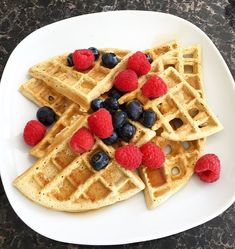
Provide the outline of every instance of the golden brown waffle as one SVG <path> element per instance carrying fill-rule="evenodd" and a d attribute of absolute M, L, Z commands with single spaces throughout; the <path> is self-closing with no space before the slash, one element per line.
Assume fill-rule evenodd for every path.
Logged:
<path fill-rule="evenodd" d="M 119 101 L 121 104 L 134 99 L 140 100 L 144 105 L 145 109 L 152 108 L 158 116 L 157 120 L 153 126 L 152 129 L 158 132 L 162 131 L 161 136 L 167 139 L 177 141 L 189 141 L 203 138 L 213 134 L 223 129 L 222 125 L 207 105 L 205 101 L 201 98 L 199 94 L 173 67 L 169 67 L 164 72 L 159 75 L 165 82 L 168 86 L 168 92 L 164 96 L 151 100 L 143 97 L 140 90 L 132 92 L 121 97 Z M 141 78 L 140 85 L 143 85 L 147 78 L 155 73 L 150 73 L 146 76 Z"/>
<path fill-rule="evenodd" d="M 28 80 L 21 85 L 19 91 L 26 97 L 36 104 L 40 106 L 48 106 L 52 108 L 58 116 L 61 116 L 65 111 L 73 102 L 61 94 L 57 92 L 50 87 L 41 80 L 33 78 L 29 80 Z"/>
<path fill-rule="evenodd" d="M 198 91 L 202 98 L 203 96 L 204 98 L 204 88 L 202 80 L 202 76 L 201 55 L 201 49 L 200 45 L 190 45 L 192 46 L 184 47 L 185 48 L 180 47 L 165 54 L 159 57 L 156 61 L 153 66 L 152 72 L 162 73 L 163 71 L 169 67 L 174 67 L 185 79 L 190 85 Z"/>
<path fill-rule="evenodd" d="M 163 126 L 164 131 L 162 132 L 161 136 L 170 140 L 181 141 L 189 141 L 204 138 L 213 134 L 223 129 L 222 125 L 217 118 L 209 108 L 205 101 L 201 98 L 197 91 L 187 83 L 184 79 L 174 68 L 170 67 L 165 72 L 160 75 L 167 84 L 169 88 L 168 93 L 160 98 L 149 101 L 145 108 L 151 108 L 158 114 L 158 119 L 152 129 L 157 130 Z"/>
<path fill-rule="evenodd" d="M 146 187 L 144 191 L 145 195 L 146 203 L 149 209 L 154 208 L 158 206 L 178 191 L 187 184 L 193 174 L 194 170 L 194 166 L 197 159 L 200 154 L 203 147 L 204 141 L 203 139 L 194 141 L 182 142 L 170 141 L 159 136 L 157 136 L 151 141 L 161 147 L 165 151 L 166 157 L 165 163 L 161 168 L 157 169 L 152 169 L 142 166 L 139 168 L 139 172 L 142 179 L 145 183 Z"/>
<path fill-rule="evenodd" d="M 14 180 L 14 186 L 20 190 L 24 195 L 33 201 L 45 207 L 57 210 L 71 212 L 80 212 L 95 209 L 127 199 L 144 189 L 143 183 L 136 173 L 126 170 L 118 165 L 113 158 L 114 149 L 104 144 L 101 140 L 97 139 L 92 151 L 78 156 L 71 151 L 68 145 L 69 136 L 67 132 L 64 133 L 65 140 L 47 155 L 38 161 L 30 168 Z M 110 164 L 104 169 L 100 171 L 95 171 L 89 163 L 91 156 L 99 150 L 103 150 L 110 156 Z M 86 123 L 86 117 L 81 117 L 81 125 Z"/>
<path fill-rule="evenodd" d="M 84 72 L 80 72 L 76 71 L 73 67 L 68 67 L 66 61 L 67 55 L 58 56 L 34 66 L 29 70 L 30 74 L 35 78 L 43 80 L 47 85 L 51 87 L 58 92 L 80 105 L 82 111 L 86 111 L 89 109 L 91 101 L 111 89 L 113 80 L 114 76 L 115 78 L 116 73 L 126 68 L 126 63 L 128 58 L 131 54 L 128 50 L 112 49 L 100 49 L 101 55 L 104 51 L 114 52 L 119 57 L 121 61 L 115 68 L 111 69 L 102 66 L 101 60 L 101 56 L 92 69 Z M 154 60 L 159 56 L 178 47 L 177 41 L 174 41 L 146 50 L 145 53 L 151 54 L 151 55 Z"/>

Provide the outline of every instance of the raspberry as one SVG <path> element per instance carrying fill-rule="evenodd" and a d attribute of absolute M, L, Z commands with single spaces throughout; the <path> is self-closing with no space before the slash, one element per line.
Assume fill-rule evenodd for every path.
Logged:
<path fill-rule="evenodd" d="M 83 71 L 89 69 L 92 65 L 95 60 L 94 54 L 93 54 L 91 50 L 85 49 L 81 49 L 79 50 L 75 50 L 72 56 L 72 58 L 75 68 L 79 71 Z"/>
<path fill-rule="evenodd" d="M 140 151 L 142 152 L 143 156 L 143 163 L 146 167 L 153 168 L 160 168 L 163 164 L 165 161 L 165 156 L 161 148 L 153 143 L 151 142 L 147 142 L 149 143 L 146 143 L 140 147 Z"/>
<path fill-rule="evenodd" d="M 142 154 L 137 146 L 136 146 L 132 144 L 128 144 L 128 145 L 123 146 L 116 149 L 115 154 L 115 159 L 120 165 L 129 170 L 133 170 L 139 167 L 142 161 Z"/>
<path fill-rule="evenodd" d="M 211 183 L 219 179 L 220 175 L 220 161 L 218 157 L 214 154 L 207 154 L 203 156 L 202 156 L 196 163 L 194 170 L 202 181 L 204 181 L 208 183 Z"/>
<path fill-rule="evenodd" d="M 163 80 L 159 77 L 155 75 L 151 75 L 153 76 L 149 77 L 142 87 L 141 89 L 142 93 L 143 96 L 149 98 L 156 98 L 161 96 L 167 93 L 167 86 Z"/>
<path fill-rule="evenodd" d="M 83 127 L 82 127 L 74 134 L 69 142 L 69 144 L 72 150 L 76 153 L 83 153 L 88 151 L 93 147 L 94 143 L 94 138 L 91 132 L 87 128 Z"/>
<path fill-rule="evenodd" d="M 43 124 L 36 120 L 32 120 L 28 122 L 27 123 L 24 129 L 23 136 L 25 143 L 31 146 L 33 146 L 40 142 L 44 136 L 46 132 L 46 128 Z"/>
<path fill-rule="evenodd" d="M 127 65 L 128 69 L 131 69 L 136 72 L 137 75 L 139 76 L 147 74 L 150 70 L 151 66 L 148 60 L 147 59 L 145 54 L 139 51 L 129 57 Z"/>
<path fill-rule="evenodd" d="M 128 69 L 123 71 L 122 71 L 115 77 L 114 82 L 114 86 L 119 90 L 122 92 L 130 92 L 137 89 L 138 87 L 138 78 L 136 74 L 133 70 Z"/>
<path fill-rule="evenodd" d="M 100 138 L 104 139 L 109 137 L 112 135 L 113 131 L 112 117 L 110 113 L 104 108 L 100 108 L 100 109 L 92 114 L 88 117 L 88 125 L 90 129 L 94 134 Z"/>

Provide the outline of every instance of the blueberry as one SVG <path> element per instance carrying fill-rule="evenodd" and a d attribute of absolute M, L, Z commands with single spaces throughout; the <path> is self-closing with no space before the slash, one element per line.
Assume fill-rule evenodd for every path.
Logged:
<path fill-rule="evenodd" d="M 95 60 L 99 60 L 98 59 L 100 55 L 99 50 L 98 49 L 94 47 L 91 47 L 87 49 L 91 50 L 95 58 Z"/>
<path fill-rule="evenodd" d="M 74 55 L 71 53 L 67 56 L 67 63 L 69 67 L 75 66 L 74 65 L 72 56 Z"/>
<path fill-rule="evenodd" d="M 105 139 L 102 139 L 103 142 L 108 145 L 111 145 L 117 142 L 118 138 L 118 136 L 116 132 L 114 131 L 112 135 L 109 137 Z"/>
<path fill-rule="evenodd" d="M 111 53 L 106 53 L 104 54 L 103 54 L 102 58 L 102 62 L 103 66 L 104 66 L 111 69 L 115 67 L 119 62 L 120 61 L 116 55 L 117 54 Z"/>
<path fill-rule="evenodd" d="M 48 126 L 52 124 L 56 119 L 56 115 L 52 108 L 46 106 L 42 106 L 44 107 L 39 108 L 36 115 L 38 120 L 43 124 L 46 126 Z"/>
<path fill-rule="evenodd" d="M 145 54 L 146 57 L 150 64 L 154 61 L 153 60 L 152 57 L 148 54 Z"/>
<path fill-rule="evenodd" d="M 97 98 L 93 100 L 92 99 L 91 105 L 91 109 L 94 111 L 96 111 L 104 106 L 103 105 L 104 100 Z"/>
<path fill-rule="evenodd" d="M 122 127 L 127 120 L 127 114 L 123 111 L 118 111 L 114 113 L 112 119 L 114 129 L 117 129 Z"/>
<path fill-rule="evenodd" d="M 113 87 L 108 93 L 108 96 L 113 98 L 118 99 L 123 95 L 123 93 L 117 89 Z"/>
<path fill-rule="evenodd" d="M 130 119 L 135 121 L 139 119 L 143 112 L 143 108 L 139 101 L 135 100 L 133 101 L 131 101 L 126 104 L 126 110 L 127 114 Z"/>
<path fill-rule="evenodd" d="M 109 158 L 107 154 L 103 151 L 100 151 L 96 152 L 96 153 L 92 155 L 90 162 L 93 168 L 98 171 L 104 168 L 108 165 L 109 161 Z"/>
<path fill-rule="evenodd" d="M 119 104 L 117 99 L 110 97 L 106 99 L 105 100 L 103 104 L 103 107 L 107 109 L 110 113 L 113 113 L 119 109 Z"/>
<path fill-rule="evenodd" d="M 142 115 L 140 119 L 140 121 L 145 127 L 150 128 L 152 127 L 155 122 L 157 118 L 156 114 L 153 110 L 149 109 L 148 110 L 144 110 Z"/>
<path fill-rule="evenodd" d="M 117 130 L 118 132 L 119 138 L 124 141 L 126 142 L 130 142 L 128 141 L 135 135 L 136 131 L 136 127 L 130 123 L 128 122 L 126 122 L 122 127 Z"/>

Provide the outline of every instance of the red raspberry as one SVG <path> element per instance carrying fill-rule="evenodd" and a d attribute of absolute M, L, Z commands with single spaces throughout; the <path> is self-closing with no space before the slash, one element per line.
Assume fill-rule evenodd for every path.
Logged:
<path fill-rule="evenodd" d="M 80 50 L 75 50 L 72 57 L 75 68 L 79 71 L 83 71 L 89 69 L 92 65 L 95 60 L 94 54 L 93 54 L 91 50 L 85 49 L 78 49 Z"/>
<path fill-rule="evenodd" d="M 112 117 L 110 113 L 105 109 L 104 108 L 100 108 L 100 109 L 92 114 L 88 117 L 88 125 L 90 129 L 94 134 L 100 138 L 104 139 L 107 138 L 112 135 L 113 131 Z"/>
<path fill-rule="evenodd" d="M 83 153 L 88 151 L 93 147 L 94 143 L 94 138 L 91 132 L 87 129 L 88 128 L 82 127 L 75 133 L 74 134 L 69 142 L 69 144 L 72 150 L 76 153 Z"/>
<path fill-rule="evenodd" d="M 161 96 L 167 93 L 167 86 L 165 83 L 161 78 L 156 75 L 151 75 L 153 76 L 149 77 L 142 87 L 141 89 L 142 93 L 143 96 L 149 98 L 156 98 Z"/>
<path fill-rule="evenodd" d="M 146 56 L 143 52 L 137 51 L 137 52 L 128 58 L 128 66 L 127 64 L 128 69 L 131 69 L 136 72 L 138 76 L 144 75 L 148 73 L 150 71 L 151 67 L 150 63 L 149 62 L 146 57 Z"/>
<path fill-rule="evenodd" d="M 211 183 L 219 179 L 220 175 L 220 161 L 218 157 L 214 154 L 207 154 L 203 156 L 202 156 L 196 163 L 194 170 L 202 181 L 204 181 L 208 183 Z"/>
<path fill-rule="evenodd" d="M 28 122 L 27 123 L 24 129 L 23 136 L 25 143 L 31 146 L 33 146 L 40 142 L 44 136 L 46 132 L 46 128 L 43 124 L 36 120 L 32 120 Z"/>
<path fill-rule="evenodd" d="M 146 143 L 140 147 L 140 151 L 142 152 L 143 156 L 143 163 L 146 167 L 153 168 L 159 168 L 164 164 L 165 160 L 165 156 L 161 148 L 155 144 L 151 142 L 147 142 L 149 143 Z"/>
<path fill-rule="evenodd" d="M 128 145 L 123 146 L 116 149 L 115 154 L 115 159 L 120 165 L 129 170 L 133 170 L 139 167 L 142 161 L 142 154 L 137 146 L 136 146 L 132 144 L 128 144 Z"/>
<path fill-rule="evenodd" d="M 133 70 L 127 70 L 129 69 L 122 71 L 115 77 L 114 82 L 114 86 L 119 90 L 123 92 L 130 92 L 137 89 L 138 87 L 138 78 L 136 74 Z"/>

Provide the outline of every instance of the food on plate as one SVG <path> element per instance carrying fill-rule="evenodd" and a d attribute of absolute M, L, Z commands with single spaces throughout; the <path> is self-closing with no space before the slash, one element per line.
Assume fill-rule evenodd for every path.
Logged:
<path fill-rule="evenodd" d="M 78 49 L 73 52 L 55 57 L 31 67 L 29 71 L 32 78 L 21 85 L 20 92 L 40 107 L 37 114 L 38 120 L 36 125 L 30 125 L 26 130 L 26 143 L 34 146 L 29 153 L 38 159 L 28 170 L 14 180 L 14 184 L 26 197 L 43 206 L 57 210 L 71 212 L 79 212 L 94 209 L 113 204 L 119 201 L 125 200 L 144 190 L 146 203 L 149 208 L 155 208 L 178 191 L 189 182 L 194 172 L 203 180 L 207 182 L 213 182 L 219 178 L 220 164 L 218 157 L 211 154 L 200 157 L 207 137 L 224 129 L 218 119 L 206 103 L 201 70 L 201 50 L 199 44 L 181 48 L 177 41 L 173 41 L 144 51 L 132 52 L 128 50 L 114 49 L 99 49 L 92 47 L 85 49 Z M 45 126 L 51 125 L 46 134 Z"/>

